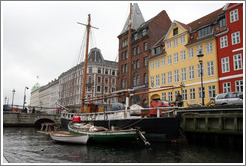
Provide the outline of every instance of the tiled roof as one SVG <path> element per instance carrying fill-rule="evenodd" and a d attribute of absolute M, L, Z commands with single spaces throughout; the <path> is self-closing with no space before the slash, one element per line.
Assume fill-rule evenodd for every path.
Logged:
<path fill-rule="evenodd" d="M 184 28 L 189 31 L 189 26 L 183 23 L 176 20 L 173 20 L 182 26 Z"/>

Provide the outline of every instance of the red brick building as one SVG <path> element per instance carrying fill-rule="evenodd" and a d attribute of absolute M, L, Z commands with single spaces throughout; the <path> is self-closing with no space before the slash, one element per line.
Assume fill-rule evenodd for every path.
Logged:
<path fill-rule="evenodd" d="M 218 20 L 216 36 L 218 65 L 219 87 L 219 93 L 232 92 L 238 91 L 243 93 L 243 18 L 243 3 L 227 3 L 223 9 L 224 12 L 220 15 Z"/>
<path fill-rule="evenodd" d="M 129 16 L 126 22 L 122 32 L 118 37 L 119 41 L 119 58 L 118 69 L 117 90 L 126 89 L 127 77 L 127 58 L 131 58 L 130 60 L 131 64 L 130 75 L 130 88 L 134 90 L 135 93 L 146 91 L 148 87 L 148 58 L 150 54 L 150 48 L 166 34 L 171 24 L 171 21 L 165 10 L 162 11 L 154 17 L 149 20 L 145 22 L 142 15 L 140 10 L 137 4 L 135 2 L 132 9 L 132 25 L 131 30 L 132 28 L 131 39 L 131 50 L 130 57 L 127 51 L 128 47 L 128 30 Z M 148 107 L 148 94 L 141 94 L 139 95 L 135 95 L 130 98 L 130 105 L 134 104 L 138 104 L 144 107 Z M 123 95 L 119 98 L 119 102 L 125 103 L 125 96 Z"/>

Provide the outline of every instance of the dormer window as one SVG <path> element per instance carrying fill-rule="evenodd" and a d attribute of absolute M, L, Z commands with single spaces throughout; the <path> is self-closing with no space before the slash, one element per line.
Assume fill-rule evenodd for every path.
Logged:
<path fill-rule="evenodd" d="M 176 29 L 173 29 L 173 36 L 177 35 L 178 33 L 178 28 L 174 28 Z"/>
<path fill-rule="evenodd" d="M 155 55 L 161 53 L 162 48 L 161 50 L 161 48 L 163 47 L 159 46 L 155 48 L 152 50 L 152 55 Z"/>
<path fill-rule="evenodd" d="M 218 28 L 221 28 L 226 26 L 226 19 L 225 18 L 221 18 L 218 22 Z"/>
<path fill-rule="evenodd" d="M 213 30 L 213 28 L 210 24 L 210 26 L 208 26 L 199 30 L 198 31 L 198 36 L 197 37 L 198 39 L 209 35 L 212 34 Z"/>
<path fill-rule="evenodd" d="M 134 36 L 134 40 L 137 40 L 138 39 L 138 35 L 137 32 Z"/>
<path fill-rule="evenodd" d="M 143 29 L 142 34 L 144 37 L 147 33 L 147 30 L 145 29 Z"/>

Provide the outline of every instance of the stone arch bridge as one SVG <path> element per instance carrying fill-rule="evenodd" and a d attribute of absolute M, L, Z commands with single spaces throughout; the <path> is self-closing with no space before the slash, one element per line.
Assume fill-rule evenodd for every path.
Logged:
<path fill-rule="evenodd" d="M 58 114 L 43 114 L 25 113 L 21 113 L 5 111 L 3 114 L 3 126 L 14 126 L 18 127 L 22 126 L 29 127 L 35 127 L 40 128 L 41 124 L 46 122 L 51 123 L 55 123 L 59 125 L 60 125 L 61 121 L 60 115 Z"/>

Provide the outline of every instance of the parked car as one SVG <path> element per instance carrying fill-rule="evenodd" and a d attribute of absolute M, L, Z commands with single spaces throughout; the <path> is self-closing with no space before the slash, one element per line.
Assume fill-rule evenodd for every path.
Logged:
<path fill-rule="evenodd" d="M 243 92 L 231 92 L 227 93 L 223 93 L 219 94 L 215 97 L 215 105 L 223 105 L 232 104 L 239 105 L 243 105 Z"/>

